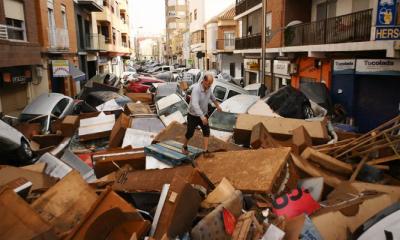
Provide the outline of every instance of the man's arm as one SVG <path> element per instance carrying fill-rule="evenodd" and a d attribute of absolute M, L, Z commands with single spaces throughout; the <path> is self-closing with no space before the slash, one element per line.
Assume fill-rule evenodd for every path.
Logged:
<path fill-rule="evenodd" d="M 216 109 L 220 112 L 222 112 L 222 110 L 219 103 L 213 93 L 211 92 L 210 96 L 210 100 L 213 102 L 216 107 Z"/>

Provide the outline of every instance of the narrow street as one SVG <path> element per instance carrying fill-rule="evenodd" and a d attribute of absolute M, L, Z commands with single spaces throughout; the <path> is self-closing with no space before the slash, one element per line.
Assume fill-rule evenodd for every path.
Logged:
<path fill-rule="evenodd" d="M 0 0 L 0 217 L 0 240 L 59 239 L 94 240 L 169 240 L 257 239 L 266 240 L 400 240 L 400 0 L 55 0 Z"/>

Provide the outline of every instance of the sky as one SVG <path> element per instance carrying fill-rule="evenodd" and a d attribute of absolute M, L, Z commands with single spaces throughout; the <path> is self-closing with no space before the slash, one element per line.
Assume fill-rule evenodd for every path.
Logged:
<path fill-rule="evenodd" d="M 129 0 L 130 16 L 130 20 L 131 30 L 134 36 L 139 32 L 139 35 L 159 34 L 165 32 L 165 0 Z"/>

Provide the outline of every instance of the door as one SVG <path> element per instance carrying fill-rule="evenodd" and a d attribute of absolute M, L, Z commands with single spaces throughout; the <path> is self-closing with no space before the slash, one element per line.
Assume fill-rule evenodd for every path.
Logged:
<path fill-rule="evenodd" d="M 230 63 L 230 74 L 234 79 L 236 77 L 235 70 L 235 63 Z"/>
<path fill-rule="evenodd" d="M 399 114 L 400 94 L 399 95 L 400 83 L 400 76 L 362 76 L 358 75 L 356 78 L 356 83 L 355 87 L 356 91 L 355 96 L 355 121 L 361 132 L 366 132 L 393 118 Z"/>
<path fill-rule="evenodd" d="M 96 61 L 89 61 L 87 62 L 88 72 L 88 79 L 90 79 L 94 76 L 96 75 L 96 65 L 97 67 Z"/>

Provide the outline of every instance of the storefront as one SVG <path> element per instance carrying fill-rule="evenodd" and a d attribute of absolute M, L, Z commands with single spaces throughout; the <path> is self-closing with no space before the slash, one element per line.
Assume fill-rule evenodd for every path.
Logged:
<path fill-rule="evenodd" d="M 20 66 L 18 67 L 1 68 L 0 71 L 0 112 L 11 115 L 17 116 L 20 111 L 22 111 L 29 101 L 28 94 L 28 83 L 32 81 L 32 66 Z"/>
<path fill-rule="evenodd" d="M 291 81 L 290 68 L 291 62 L 287 60 L 274 60 L 273 63 L 273 71 L 272 86 L 272 90 L 275 91 L 279 89 L 284 86 L 291 85 Z"/>
<path fill-rule="evenodd" d="M 86 80 L 86 74 L 83 72 L 69 60 L 61 60 L 52 60 L 51 63 L 52 74 L 51 75 L 51 86 L 52 92 L 61 93 L 70 96 L 74 96 L 80 92 L 81 88 L 80 81 Z"/>
<path fill-rule="evenodd" d="M 244 68 L 245 74 L 244 72 L 245 86 L 246 86 L 250 84 L 257 83 L 261 82 L 260 81 L 259 77 L 260 67 L 259 59 L 244 59 Z"/>
<path fill-rule="evenodd" d="M 391 119 L 398 115 L 400 111 L 400 60 L 384 59 L 357 59 L 355 72 L 356 76 L 355 87 L 355 108 L 354 112 L 356 125 L 358 126 L 361 132 L 366 132 Z"/>
<path fill-rule="evenodd" d="M 264 72 L 265 70 L 265 76 L 264 83 L 268 92 L 272 92 L 273 87 L 272 68 L 272 60 L 268 59 L 266 60 L 265 61 L 265 67 Z"/>
<path fill-rule="evenodd" d="M 354 118 L 354 124 L 359 128 L 360 132 L 366 132 L 372 129 L 398 115 L 400 110 L 400 60 L 386 59 L 347 59 L 345 60 L 335 60 L 334 62 L 331 95 L 334 104 L 341 104 L 345 109 L 347 114 L 350 118 Z"/>
<path fill-rule="evenodd" d="M 297 71 L 290 71 L 293 73 L 292 80 L 292 87 L 300 88 L 301 83 L 312 82 L 320 82 L 325 83 L 329 89 L 331 85 L 332 69 L 332 61 L 329 59 L 325 59 L 306 57 L 299 57 L 295 63 L 297 67 Z"/>

